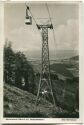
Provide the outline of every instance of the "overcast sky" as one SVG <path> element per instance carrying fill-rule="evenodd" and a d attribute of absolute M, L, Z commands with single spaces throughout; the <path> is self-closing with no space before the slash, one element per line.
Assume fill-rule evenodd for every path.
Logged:
<path fill-rule="evenodd" d="M 73 50 L 73 49 L 77 50 L 78 48 L 78 24 L 79 26 L 78 17 L 78 12 L 79 10 L 78 5 L 77 3 L 73 4 L 75 3 L 66 4 L 68 3 L 47 3 L 50 13 L 52 20 L 53 25 L 55 34 L 55 42 L 54 42 L 52 29 L 51 31 L 49 28 L 49 44 L 50 50 L 56 49 L 56 50 L 60 49 L 67 50 Z M 13 49 L 16 50 L 26 51 L 27 50 L 31 51 L 34 50 L 40 50 L 41 48 L 42 39 L 41 38 L 41 33 L 37 28 L 34 22 L 34 19 L 31 26 L 25 25 L 25 12 L 26 8 L 24 3 L 11 3 L 7 4 L 6 2 L 5 7 L 5 38 L 6 38 L 12 42 Z M 42 24 L 48 22 L 49 20 L 49 18 L 48 12 L 45 3 L 30 3 L 30 8 L 32 13 L 38 24 Z M 48 19 L 38 19 L 40 18 L 48 18 Z"/>

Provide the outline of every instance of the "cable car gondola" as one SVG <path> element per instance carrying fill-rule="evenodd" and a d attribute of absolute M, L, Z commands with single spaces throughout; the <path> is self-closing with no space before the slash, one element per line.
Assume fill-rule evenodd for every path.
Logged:
<path fill-rule="evenodd" d="M 25 24 L 30 25 L 32 25 L 32 17 L 28 14 L 29 10 L 29 7 L 27 5 L 26 12 L 26 17 Z"/>

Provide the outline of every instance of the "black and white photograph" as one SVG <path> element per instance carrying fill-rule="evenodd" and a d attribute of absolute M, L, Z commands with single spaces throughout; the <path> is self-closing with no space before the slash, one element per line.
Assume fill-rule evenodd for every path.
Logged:
<path fill-rule="evenodd" d="M 77 118 L 77 120 L 80 116 L 79 109 L 79 2 L 54 2 L 50 1 L 40 2 L 41 1 L 34 2 L 30 2 L 4 2 L 4 34 L 5 43 L 4 41 L 3 59 L 3 63 L 4 67 L 3 72 L 3 117 L 6 118 Z"/>

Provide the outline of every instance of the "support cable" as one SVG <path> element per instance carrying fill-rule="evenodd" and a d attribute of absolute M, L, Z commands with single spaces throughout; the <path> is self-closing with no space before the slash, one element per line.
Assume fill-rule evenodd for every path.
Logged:
<path fill-rule="evenodd" d="M 28 6 L 26 2 L 25 4 L 28 9 L 30 13 L 32 18 L 33 18 L 34 22 L 35 22 L 36 28 L 37 29 L 40 36 L 41 37 L 42 37 L 40 32 L 39 31 L 36 19 L 34 17 L 29 7 L 29 3 Z"/>
<path fill-rule="evenodd" d="M 46 4 L 46 5 L 49 17 L 51 23 L 52 25 L 52 22 L 49 10 L 47 3 Z"/>
<path fill-rule="evenodd" d="M 50 14 L 49 8 L 47 3 L 46 2 L 46 6 L 49 16 L 49 18 L 52 25 L 52 20 Z M 51 30 L 53 30 L 53 35 L 54 41 L 55 47 L 56 45 L 55 40 L 56 42 L 55 35 L 54 28 Z"/>
<path fill-rule="evenodd" d="M 29 7 L 29 3 L 28 6 L 26 2 L 25 4 L 29 11 L 31 15 L 31 16 L 33 19 L 38 30 L 39 31 L 37 22 L 32 13 Z M 41 32 L 40 35 L 41 37 Z"/>
<path fill-rule="evenodd" d="M 25 3 L 26 7 L 28 8 L 31 15 L 35 23 L 38 30 L 39 30 L 38 25 L 35 18 L 34 17 L 28 5 Z"/>
<path fill-rule="evenodd" d="M 52 86 L 50 81 L 51 92 L 53 99 L 54 102 L 54 106 L 56 106 L 54 96 L 52 89 Z M 49 10 L 47 3 L 46 4 L 47 9 L 49 16 L 49 18 L 52 26 L 52 22 Z M 53 32 L 54 42 L 55 44 L 55 38 L 54 29 L 52 27 Z"/>
<path fill-rule="evenodd" d="M 37 23 L 29 7 L 26 2 L 25 4 L 29 11 L 36 25 L 37 25 Z"/>
<path fill-rule="evenodd" d="M 50 91 L 51 94 L 53 99 L 54 105 L 55 106 L 55 99 L 54 99 L 53 91 L 52 91 L 51 80 L 50 80 L 50 71 L 49 71 L 49 66 L 48 66 L 49 65 L 48 62 L 49 62 L 49 50 L 47 46 L 49 45 L 45 44 L 45 42 L 47 43 L 48 40 L 48 27 L 47 28 L 42 28 L 42 32 L 44 33 L 42 34 L 44 38 L 43 40 L 44 42 L 43 42 L 42 48 L 45 48 L 43 50 L 45 49 L 47 53 L 45 53 L 45 51 L 42 51 L 44 53 L 42 54 L 42 58 L 45 60 L 45 62 L 42 61 L 42 66 L 46 65 L 47 66 L 47 69 L 45 67 L 42 68 L 43 70 L 47 71 L 48 68 L 48 74 L 49 74 L 48 76 L 48 78 L 45 77 L 47 82 L 48 81 L 50 83 L 50 90 L 51 90 L 51 92 Z M 26 5 L 29 10 L 30 13 L 36 25 L 36 26 L 38 26 L 36 21 L 30 9 L 29 9 L 29 7 Z M 40 80 L 39 89 L 38 89 L 37 100 L 36 100 L 36 104 L 37 104 L 37 101 L 39 96 L 39 92 L 40 92 L 40 85 L 41 85 L 41 81 Z M 44 76 L 44 72 L 42 71 L 42 76 Z M 47 55 L 46 57 L 45 55 Z M 41 80 L 43 80 L 43 78 Z M 45 83 L 44 81 L 43 83 Z M 46 29 L 44 30 L 44 29 Z M 50 16 L 50 15 L 49 15 Z M 38 28 L 38 27 L 37 27 Z M 45 87 L 46 87 L 46 86 Z"/>

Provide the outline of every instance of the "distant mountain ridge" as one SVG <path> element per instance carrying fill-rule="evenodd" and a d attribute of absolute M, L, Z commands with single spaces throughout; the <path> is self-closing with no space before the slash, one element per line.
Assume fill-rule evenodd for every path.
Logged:
<path fill-rule="evenodd" d="M 74 56 L 77 56 L 78 55 L 78 51 L 76 50 L 55 50 L 57 51 L 52 50 L 51 52 L 51 49 L 49 55 L 50 53 L 50 60 L 63 59 L 70 58 Z M 33 59 L 38 60 L 39 59 L 40 61 L 41 57 L 41 51 L 39 50 L 37 51 L 24 51 L 24 53 L 28 59 Z"/>
<path fill-rule="evenodd" d="M 55 71 L 55 72 L 60 74 L 64 76 L 72 78 L 73 76 L 74 71 L 76 75 L 77 73 L 78 75 L 78 71 L 79 67 L 78 69 L 79 65 L 78 63 L 79 57 L 79 56 L 76 56 L 72 57 L 68 59 L 65 60 L 67 61 L 60 63 L 62 62 L 54 63 L 51 65 L 51 70 Z"/>

